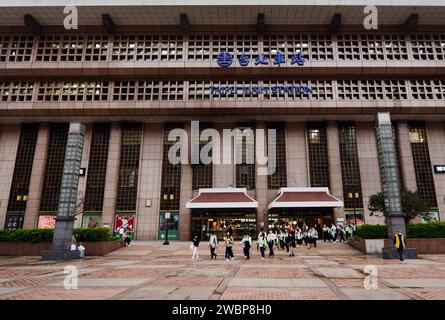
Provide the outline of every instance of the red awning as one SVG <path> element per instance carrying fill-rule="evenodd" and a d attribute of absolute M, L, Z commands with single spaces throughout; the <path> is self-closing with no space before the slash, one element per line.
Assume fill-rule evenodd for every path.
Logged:
<path fill-rule="evenodd" d="M 281 188 L 277 197 L 269 204 L 268 209 L 281 208 L 334 208 L 343 206 L 343 202 L 337 198 L 331 195 L 328 188 Z"/>
<path fill-rule="evenodd" d="M 258 202 L 248 195 L 246 188 L 214 188 L 212 189 L 200 189 L 198 195 L 188 202 L 186 204 L 186 208 L 195 209 L 201 208 L 204 209 L 213 209 L 220 208 L 218 209 L 228 208 L 258 208 Z"/>

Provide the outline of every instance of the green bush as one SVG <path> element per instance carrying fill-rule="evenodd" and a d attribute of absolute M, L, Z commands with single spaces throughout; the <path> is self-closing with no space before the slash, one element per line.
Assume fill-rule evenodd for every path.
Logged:
<path fill-rule="evenodd" d="M 29 242 L 33 243 L 44 242 L 51 242 L 53 238 L 54 230 L 52 229 L 19 229 L 15 230 L 0 230 L 0 242 Z M 73 230 L 73 234 L 79 234 L 78 241 L 85 242 L 110 241 L 115 239 L 112 235 L 110 229 L 106 228 L 88 229 L 84 229 L 76 228 Z"/>
<path fill-rule="evenodd" d="M 364 224 L 366 225 L 361 225 L 357 227 L 356 236 L 363 239 L 386 239 L 387 237 L 387 226 L 385 225 L 372 225 Z"/>
<path fill-rule="evenodd" d="M 432 222 L 428 223 L 412 224 L 407 225 L 407 238 L 445 238 L 445 222 Z M 387 239 L 387 225 L 362 225 L 357 228 L 356 236 L 363 239 Z"/>
<path fill-rule="evenodd" d="M 410 238 L 445 238 L 445 222 L 429 222 L 431 223 L 417 224 L 413 224 L 407 225 L 407 237 Z"/>

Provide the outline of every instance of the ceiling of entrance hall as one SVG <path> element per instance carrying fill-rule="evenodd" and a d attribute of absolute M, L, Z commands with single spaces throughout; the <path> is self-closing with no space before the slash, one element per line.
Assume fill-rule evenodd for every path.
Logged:
<path fill-rule="evenodd" d="M 23 18 L 25 14 L 31 14 L 43 25 L 63 25 L 63 6 L 74 3 L 78 5 L 79 15 L 79 25 L 101 25 L 101 15 L 105 13 L 110 14 L 117 25 L 179 25 L 179 14 L 187 13 L 190 24 L 212 25 L 221 24 L 256 24 L 258 13 L 265 13 L 265 24 L 329 24 L 334 14 L 342 13 L 342 24 L 362 24 L 365 15 L 363 11 L 366 1 L 314 0 L 310 1 L 250 0 L 239 1 L 229 0 L 217 1 L 215 5 L 208 5 L 208 1 L 197 0 L 193 1 L 132 1 L 128 0 L 114 1 L 102 1 L 24 0 L 14 2 L 10 0 L 0 0 L 0 26 L 14 26 L 23 25 Z M 445 4 L 442 0 L 419 1 L 417 6 L 412 0 L 405 1 L 377 1 L 379 13 L 379 24 L 403 24 L 409 15 L 415 13 L 419 14 L 419 24 L 429 25 L 444 24 L 445 10 Z M 362 1 L 363 5 L 346 6 L 337 4 L 351 3 L 358 4 Z M 297 3 L 302 5 L 292 6 L 287 4 Z M 141 7 L 141 3 L 149 4 Z"/>

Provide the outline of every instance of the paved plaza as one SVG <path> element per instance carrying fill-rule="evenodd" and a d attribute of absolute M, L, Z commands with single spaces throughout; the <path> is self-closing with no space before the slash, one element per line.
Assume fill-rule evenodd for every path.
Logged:
<path fill-rule="evenodd" d="M 395 260 L 384 260 L 375 256 L 366 256 L 345 244 L 319 243 L 318 247 L 310 250 L 304 247 L 297 249 L 295 257 L 288 257 L 284 251 L 278 251 L 275 257 L 261 260 L 255 248 L 252 249 L 252 259 L 247 261 L 241 255 L 241 246 L 235 246 L 236 259 L 227 263 L 223 257 L 223 247 L 219 248 L 218 260 L 210 261 L 206 243 L 202 243 L 199 250 L 200 260 L 192 260 L 188 242 L 172 242 L 170 246 L 164 246 L 159 242 L 136 242 L 134 246 L 121 249 L 103 257 L 88 257 L 83 260 L 68 262 L 42 262 L 39 257 L 0 257 L 0 300 L 44 299 L 81 300 L 106 299 L 137 299 L 170 299 L 174 300 L 195 299 L 230 300 L 237 299 L 328 300 L 368 299 L 445 299 L 445 255 L 422 255 L 419 259 L 402 262 Z M 66 265 L 76 266 L 79 274 L 78 289 L 68 290 L 64 288 L 64 269 Z M 364 282 L 366 275 L 364 271 L 366 265 L 376 265 L 378 276 L 378 289 L 364 289 Z"/>

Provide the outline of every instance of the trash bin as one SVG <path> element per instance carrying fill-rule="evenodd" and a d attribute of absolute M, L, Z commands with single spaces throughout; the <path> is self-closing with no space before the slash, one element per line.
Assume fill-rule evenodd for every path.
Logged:
<path fill-rule="evenodd" d="M 85 254 L 85 247 L 84 247 L 81 245 L 79 245 L 77 249 L 79 252 L 79 258 L 84 258 Z"/>

